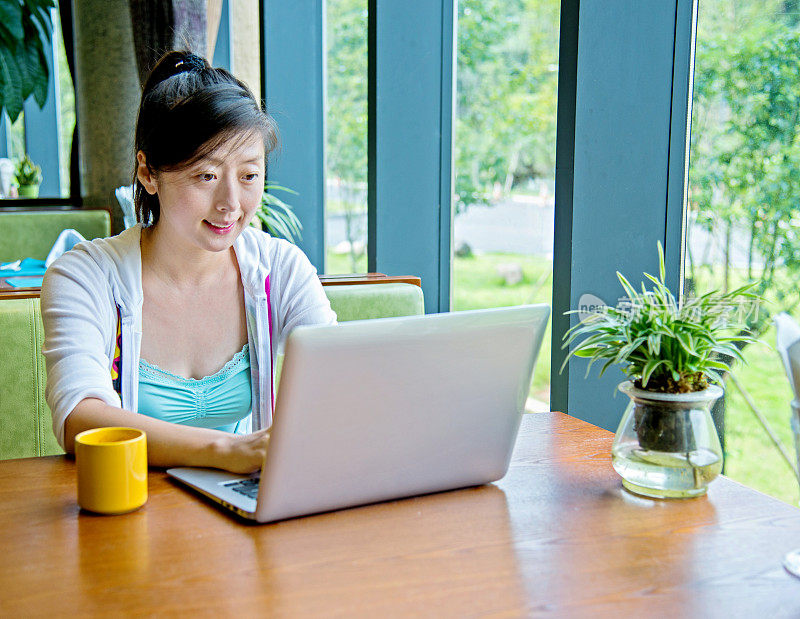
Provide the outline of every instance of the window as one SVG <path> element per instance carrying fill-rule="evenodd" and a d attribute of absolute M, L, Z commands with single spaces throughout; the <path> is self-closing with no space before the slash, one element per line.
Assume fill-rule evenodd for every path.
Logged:
<path fill-rule="evenodd" d="M 554 0 L 540 2 L 463 0 L 458 4 L 457 79 L 455 140 L 455 195 L 453 293 L 455 311 L 539 302 L 550 303 L 552 290 L 556 106 L 560 3 Z M 527 407 L 533 410 L 549 410 L 550 371 L 550 336 L 547 332 Z"/>
<path fill-rule="evenodd" d="M 367 0 L 329 0 L 326 4 L 326 69 L 326 158 L 325 234 L 326 254 L 326 273 L 361 273 L 367 271 L 367 17 Z"/>
<path fill-rule="evenodd" d="M 4 111 L 0 123 L 0 154 L 16 163 L 27 154 L 40 169 L 43 177 L 38 197 L 44 199 L 70 198 L 70 157 L 75 120 L 75 108 L 74 91 L 67 60 L 58 10 L 52 10 L 51 15 L 53 30 L 51 44 L 44 46 L 50 67 L 48 100 L 41 110 L 32 97 L 27 100 L 25 109 L 12 125 Z M 13 202 L 5 203 L 14 206 Z"/>
<path fill-rule="evenodd" d="M 747 324 L 770 346 L 776 341 L 770 316 L 782 311 L 800 317 L 800 98 L 800 38 L 798 2 L 778 0 L 701 0 L 699 4 L 689 177 L 689 216 L 686 248 L 685 289 L 688 294 L 730 289 L 754 280 L 768 303 L 758 313 L 746 316 Z M 785 446 L 793 444 L 789 424 L 790 389 L 776 351 L 755 343 L 742 350 L 748 364 L 735 366 L 726 388 L 725 417 L 726 475 L 788 502 L 797 503 L 797 481 L 760 425 L 747 402 L 748 397 L 767 418 Z"/>

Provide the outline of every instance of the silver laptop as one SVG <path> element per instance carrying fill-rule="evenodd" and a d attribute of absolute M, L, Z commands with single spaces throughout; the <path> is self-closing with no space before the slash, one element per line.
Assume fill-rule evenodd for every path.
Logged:
<path fill-rule="evenodd" d="M 349 322 L 333 326 L 298 327 L 289 335 L 266 458 L 259 475 L 243 476 L 213 469 L 173 468 L 166 472 L 246 518 L 266 522 L 417 495 L 489 483 L 503 477 L 507 471 L 549 314 L 548 305 L 530 305 L 495 309 Z"/>

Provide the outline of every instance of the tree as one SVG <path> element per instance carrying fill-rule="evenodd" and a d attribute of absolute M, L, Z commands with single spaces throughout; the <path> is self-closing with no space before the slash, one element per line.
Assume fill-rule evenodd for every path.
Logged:
<path fill-rule="evenodd" d="M 338 206 L 345 216 L 346 237 L 350 245 L 351 271 L 357 271 L 357 261 L 364 255 L 364 248 L 358 246 L 358 241 L 364 234 L 363 226 L 366 198 L 367 156 L 367 9 L 366 0 L 338 0 L 328 3 L 327 34 L 329 47 L 328 51 L 327 94 L 327 176 L 337 180 L 341 202 Z"/>
<path fill-rule="evenodd" d="M 731 2 L 727 0 L 705 5 L 708 15 L 716 16 L 698 37 L 690 176 L 691 201 L 699 223 L 709 229 L 724 228 L 729 244 L 731 231 L 737 227 L 750 230 L 749 277 L 758 281 L 757 292 L 767 296 L 778 311 L 793 311 L 800 301 L 800 103 L 800 30 L 784 14 L 784 2 Z M 762 311 L 749 317 L 749 326 L 758 336 L 769 327 L 769 313 Z M 728 286 L 730 255 L 726 252 L 724 288 Z M 756 272 L 755 257 L 760 257 L 760 269 Z"/>
<path fill-rule="evenodd" d="M 529 179 L 554 177 L 559 6 L 557 0 L 464 0 L 458 4 L 458 31 L 455 160 L 456 211 L 462 211 L 472 204 L 491 204 L 496 187 L 507 194 L 515 184 Z"/>

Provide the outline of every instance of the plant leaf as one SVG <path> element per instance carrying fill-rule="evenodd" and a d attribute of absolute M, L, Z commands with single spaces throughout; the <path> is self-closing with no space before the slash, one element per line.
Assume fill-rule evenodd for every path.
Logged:
<path fill-rule="evenodd" d="M 648 361 L 645 365 L 643 369 L 641 378 L 643 387 L 646 387 L 650 377 L 657 368 L 666 362 L 662 359 L 657 359 L 653 358 Z"/>
<path fill-rule="evenodd" d="M 5 34 L 15 40 L 22 40 L 24 36 L 22 24 L 22 6 L 18 1 L 14 0 L 10 2 L 0 2 L 0 27 L 7 32 Z"/>
<path fill-rule="evenodd" d="M 274 236 L 282 238 L 294 243 L 302 238 L 302 224 L 290 206 L 269 192 L 276 189 L 297 195 L 294 191 L 274 183 L 266 182 L 265 191 L 262 197 L 261 204 L 257 212 L 257 216 L 267 231 Z"/>
<path fill-rule="evenodd" d="M 22 85 L 22 79 L 16 59 L 13 53 L 7 48 L 0 46 L 0 108 L 5 109 L 9 117 L 10 122 L 14 123 L 17 119 L 23 108 Z"/>

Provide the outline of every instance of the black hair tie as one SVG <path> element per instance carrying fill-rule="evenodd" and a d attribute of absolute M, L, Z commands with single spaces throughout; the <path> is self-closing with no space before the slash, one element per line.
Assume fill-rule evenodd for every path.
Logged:
<path fill-rule="evenodd" d="M 175 67 L 177 73 L 195 71 L 202 71 L 207 67 L 207 63 L 200 57 L 192 53 L 190 53 L 176 62 Z"/>

